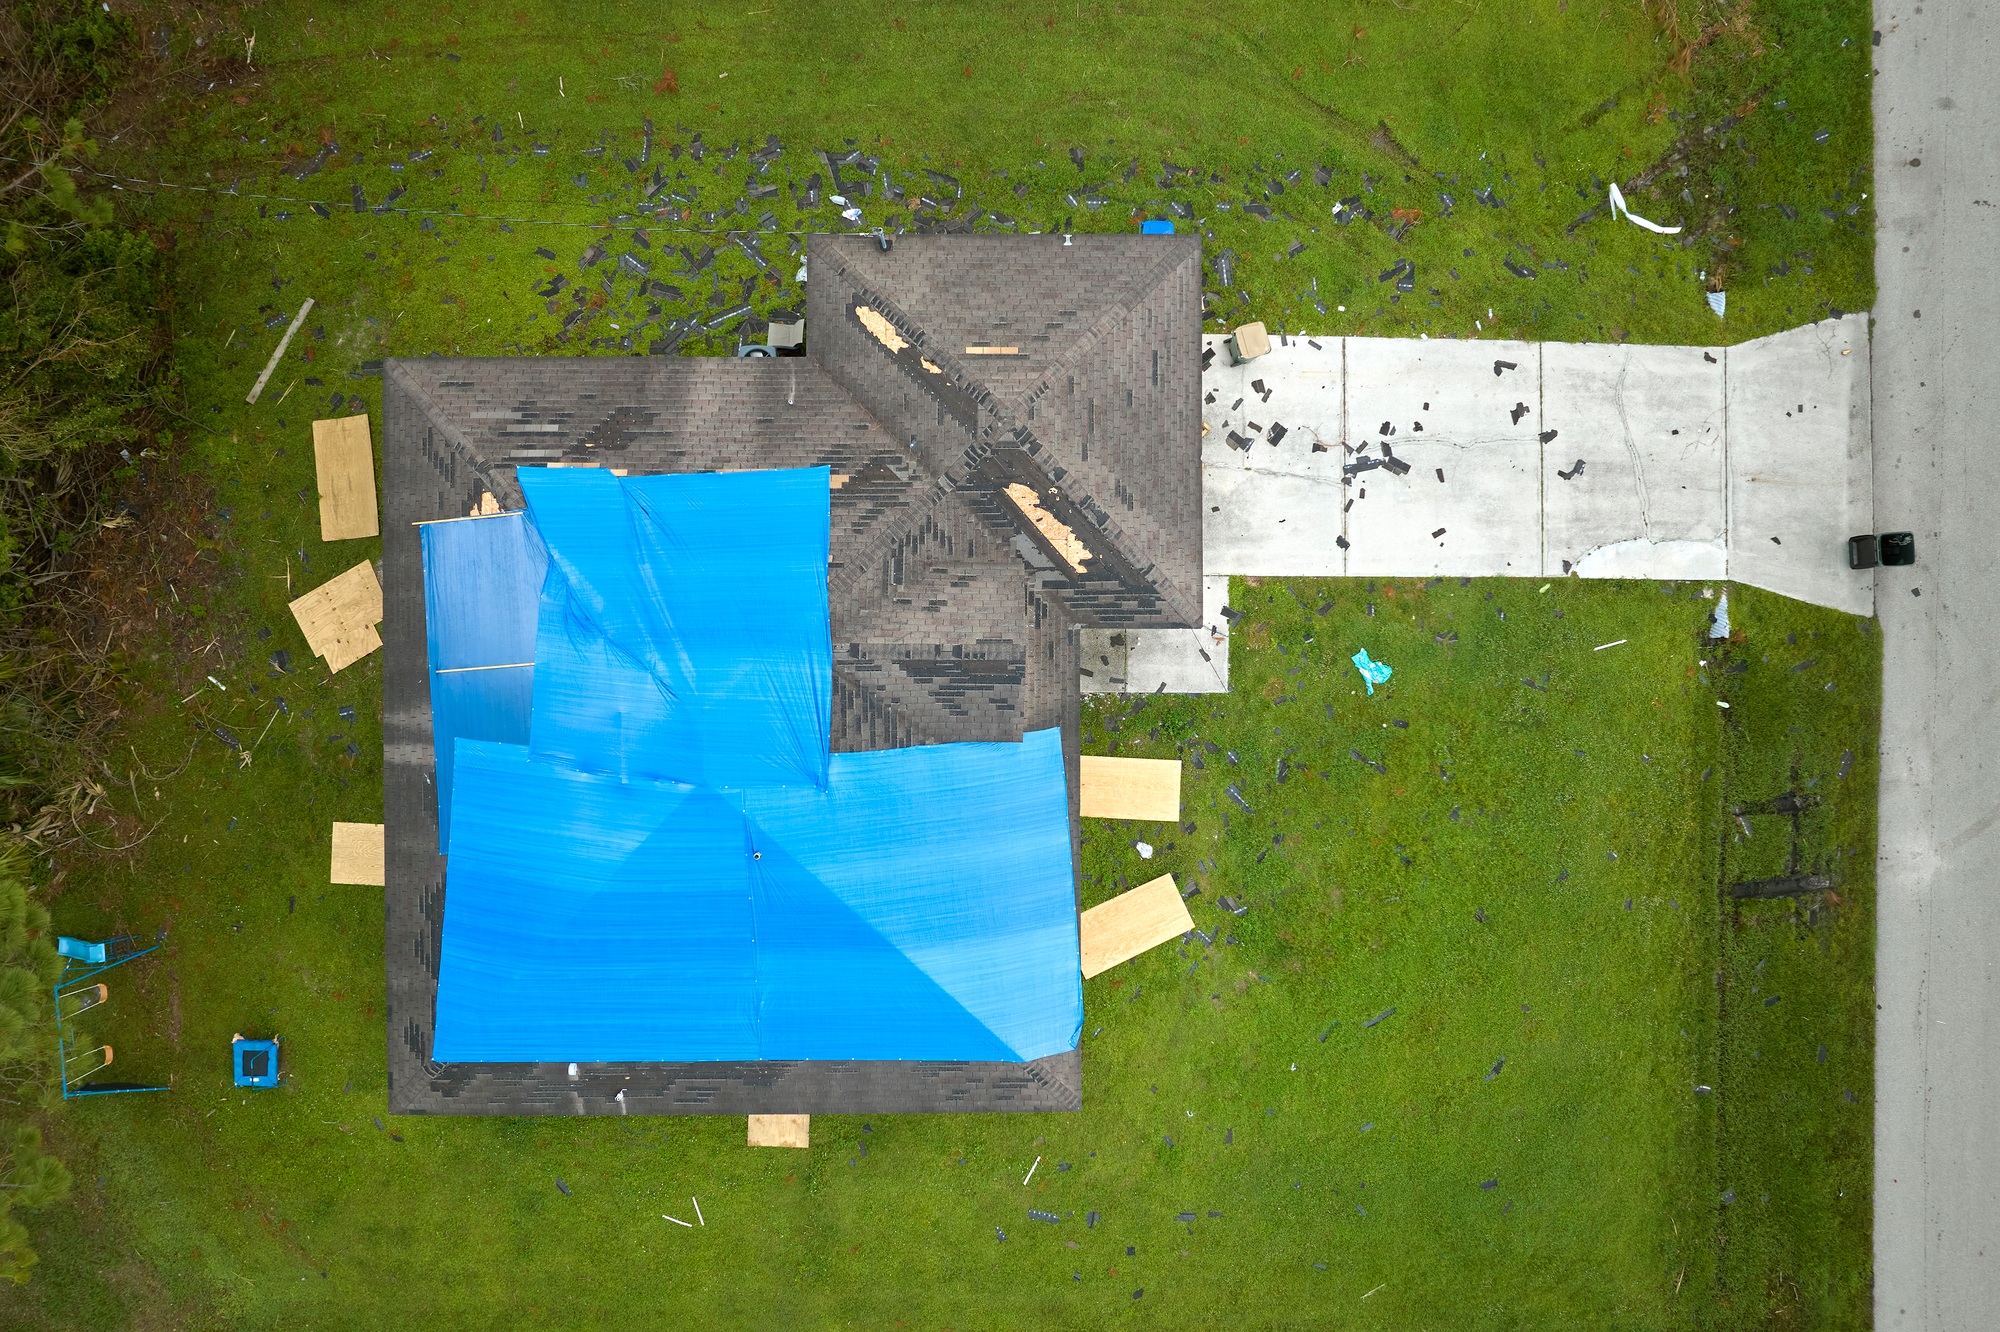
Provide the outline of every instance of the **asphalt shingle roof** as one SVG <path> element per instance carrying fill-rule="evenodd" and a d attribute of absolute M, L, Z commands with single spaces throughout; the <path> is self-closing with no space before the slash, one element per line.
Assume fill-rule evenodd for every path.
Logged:
<path fill-rule="evenodd" d="M 1200 248 L 1192 236 L 900 236 L 886 253 L 869 237 L 814 236 L 809 243 L 808 355 L 750 359 L 646 357 L 391 360 L 384 367 L 385 647 L 389 1075 L 391 1108 L 403 1113 L 827 1113 L 1077 1109 L 1081 1099 L 1077 1051 L 1026 1064 L 867 1062 L 591 1065 L 571 1081 L 564 1065 L 440 1065 L 429 1061 L 446 864 L 438 854 L 418 523 L 468 513 L 489 493 L 506 509 L 521 506 L 517 466 L 603 466 L 635 474 L 827 465 L 834 475 L 829 601 L 834 647 L 834 747 L 845 751 L 953 741 L 1018 739 L 1024 729 L 1062 728 L 1075 808 L 1078 699 L 1077 625 L 1181 626 L 1200 618 Z"/>

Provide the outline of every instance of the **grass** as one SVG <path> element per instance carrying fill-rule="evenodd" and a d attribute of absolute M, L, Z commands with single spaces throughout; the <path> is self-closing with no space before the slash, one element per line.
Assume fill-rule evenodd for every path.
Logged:
<path fill-rule="evenodd" d="M 168 73 L 113 108 L 137 126 L 101 167 L 236 194 L 131 191 L 130 206 L 171 254 L 188 428 L 173 467 L 145 461 L 122 478 L 140 523 L 101 537 L 99 595 L 134 676 L 106 785 L 127 854 L 58 857 L 51 903 L 65 931 L 172 928 L 162 956 L 117 974 L 97 1027 L 132 1077 L 173 1079 L 172 1094 L 73 1103 L 48 1128 L 79 1180 L 76 1202 L 38 1216 L 40 1275 L 0 1298 L 7 1325 L 390 1327 L 650 1323 L 959 1326 L 1166 1324 L 1667 1327 L 1862 1326 L 1868 1318 L 1876 639 L 1853 618 L 1730 587 L 1739 640 L 1717 656 L 1701 638 L 1712 604 L 1691 584 L 1239 582 L 1230 697 L 1087 707 L 1091 751 L 1202 757 L 1187 786 L 1189 830 L 1092 826 L 1087 901 L 1165 869 L 1202 888 L 1193 910 L 1216 944 L 1163 949 L 1086 984 L 1085 1109 L 1077 1116 L 818 1118 L 811 1153 L 749 1152 L 738 1120 L 391 1120 L 384 1113 L 381 899 L 324 883 L 328 822 L 380 818 L 380 656 L 324 679 L 283 605 L 378 546 L 318 542 L 307 421 L 358 400 L 379 420 L 379 381 L 353 372 L 382 354 L 639 351 L 696 313 L 797 301 L 782 238 L 835 220 L 780 193 L 730 220 L 753 146 L 780 135 L 779 184 L 827 169 L 805 150 L 857 141 L 912 195 L 947 171 L 975 201 L 1034 227 L 1124 228 L 1150 202 L 1185 201 L 1237 269 L 1216 311 L 1321 331 L 1713 341 L 1756 335 L 1871 298 L 1866 191 L 1866 22 L 1860 6 L 1760 5 L 1699 48 L 1683 85 L 1662 30 L 1701 36 L 1711 20 L 1557 3 L 1523 8 L 1239 5 L 1229 26 L 1191 5 L 996 12 L 927 5 L 817 5 L 813 17 L 699 9 L 664 31 L 655 12 L 611 6 L 466 11 L 260 7 L 254 72 L 234 59 L 252 18 L 180 21 Z M 687 217 L 646 222 L 660 295 L 577 269 L 577 253 L 636 208 L 641 117 Z M 1698 228 L 1690 249 L 1599 218 L 1567 232 L 1607 178 L 1668 159 L 1716 199 L 1633 195 L 1640 212 Z M 222 1053 L 233 1030 L 283 1031 L 292 1078 L 277 1094 L 232 1095 Z M 1830 873 L 1834 896 L 1733 906 L 1723 886 L 1796 868 Z M 304 294 L 319 305 L 258 407 L 241 398 Z M 773 281 L 717 233 L 771 208 Z M 1790 823 L 1727 810 L 1795 787 L 1825 798 Z M 1715 322 L 1693 276 L 1729 263 L 1730 317 Z M 1361 645 L 1398 673 L 1371 699 L 1345 658 Z M 1268 223 L 1243 213 L 1274 172 L 1297 170 Z M 666 243 L 721 252 L 696 278 L 676 274 Z M 710 1224 L 690 1232 L 658 1218 L 699 1194 Z M 555 268 L 573 282 L 554 313 L 528 289 Z M 1200 184 L 1153 185 L 1162 159 L 1203 168 Z M 1418 268 L 1410 294 L 1376 277 L 1402 256 Z M 1338 226 L 1330 204 L 1357 195 L 1374 219 Z M 400 183 L 402 212 L 354 214 Z M 723 350 L 728 323 L 680 347 Z M 344 151 L 300 179 L 325 137 Z"/>
<path fill-rule="evenodd" d="M 1732 587 L 1741 677 L 1700 668 L 1711 602 L 1693 585 L 1440 583 L 1240 582 L 1229 697 L 1090 704 L 1089 751 L 1190 756 L 1184 827 L 1092 823 L 1084 857 L 1089 902 L 1165 869 L 1202 890 L 1192 909 L 1216 944 L 1163 948 L 1086 984 L 1085 1109 L 1077 1116 L 816 1118 L 810 1154 L 747 1150 L 739 1120 L 373 1120 L 383 1114 L 380 903 L 367 890 L 323 888 L 327 819 L 370 814 L 374 680 L 364 665 L 272 731 L 249 770 L 210 739 L 164 798 L 170 820 L 131 868 L 78 868 L 55 907 L 72 930 L 173 921 L 166 959 L 117 977 L 107 1033 L 136 1074 L 174 1077 L 172 1095 L 78 1104 L 55 1122 L 82 1185 L 80 1207 L 49 1213 L 38 1285 L 0 1300 L 27 1327 L 90 1310 L 90 1326 L 123 1325 L 154 1299 L 186 1319 L 246 1326 L 477 1326 L 504 1306 L 527 1326 L 583 1326 L 616 1317 L 754 1325 L 777 1310 L 808 1325 L 1085 1326 L 1115 1318 L 1283 1325 L 1740 1327 L 1863 1325 L 1868 1317 L 1871 809 L 1876 641 L 1851 618 Z M 1788 787 L 1792 757 L 1825 798 L 1805 832 L 1806 858 L 1838 876 L 1840 904 L 1730 911 L 1719 887 L 1748 862 L 1726 805 Z M 231 1094 L 222 1050 L 243 1027 L 283 1031 L 292 1078 L 271 1096 Z M 1372 699 L 1345 658 L 1358 645 L 1397 669 Z M 658 1218 L 686 1214 L 697 1194 L 711 1224 L 691 1233 Z M 193 733 L 164 715 L 146 739 Z M 360 702 L 359 727 L 334 712 L 343 697 Z"/>

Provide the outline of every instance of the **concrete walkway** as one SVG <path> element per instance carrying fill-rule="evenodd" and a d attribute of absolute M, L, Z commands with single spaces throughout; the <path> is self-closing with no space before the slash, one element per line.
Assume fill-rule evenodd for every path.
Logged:
<path fill-rule="evenodd" d="M 1204 339 L 1214 357 L 1204 377 L 1205 625 L 1195 630 L 1084 631 L 1084 693 L 1224 693 L 1228 687 L 1227 575 L 1412 577 L 1493 575 L 1735 580 L 1865 616 L 1874 610 L 1874 575 L 1846 569 L 1846 537 L 1874 530 L 1867 318 L 1850 315 L 1728 348 L 1318 337 L 1281 338 L 1270 354 L 1232 368 L 1217 336 Z"/>
<path fill-rule="evenodd" d="M 1205 381 L 1205 562 L 1210 573 L 1389 576 L 1482 575 L 1732 579 L 1863 615 L 1873 610 L 1873 576 L 1846 569 L 1845 538 L 1873 530 L 1867 321 L 1852 315 L 1728 348 L 1352 338 L 1286 339 L 1267 356 L 1230 368 L 1220 347 Z"/>
<path fill-rule="evenodd" d="M 1917 566 L 1877 576 L 1885 656 L 1878 861 L 1874 1326 L 1940 1332 L 2000 1327 L 2000 870 L 2000 583 L 1993 541 L 2000 486 L 2000 374 L 1993 329 L 2000 326 L 2000 77 L 2000 9 L 1990 0 L 1931 0 L 1918 6 L 1877 3 L 1875 177 L 1878 301 L 1874 366 L 1875 491 L 1880 522 L 1916 532 Z"/>

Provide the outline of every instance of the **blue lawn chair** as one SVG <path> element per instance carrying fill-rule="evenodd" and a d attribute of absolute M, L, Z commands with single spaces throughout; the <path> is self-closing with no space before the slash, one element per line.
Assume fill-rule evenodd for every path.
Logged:
<path fill-rule="evenodd" d="M 93 965 L 105 964 L 108 956 L 108 944 L 104 942 L 92 942 L 60 935 L 57 942 L 58 956 Z"/>
<path fill-rule="evenodd" d="M 278 1067 L 279 1039 L 249 1039 L 238 1033 L 232 1037 L 232 1060 L 234 1084 L 239 1087 L 274 1088 L 279 1085 L 279 1071 Z"/>

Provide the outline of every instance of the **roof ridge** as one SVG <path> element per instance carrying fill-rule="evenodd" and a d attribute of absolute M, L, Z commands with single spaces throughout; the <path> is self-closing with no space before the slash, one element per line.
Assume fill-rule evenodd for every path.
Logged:
<path fill-rule="evenodd" d="M 417 364 L 430 364 L 432 358 L 391 358 L 384 361 L 383 370 L 385 386 L 392 381 L 404 392 L 416 400 L 430 428 L 443 435 L 448 445 L 465 460 L 467 465 L 484 484 L 486 490 L 498 499 L 503 488 L 492 469 L 493 465 L 480 449 L 474 446 L 462 430 L 450 421 L 435 397 L 418 382 L 411 367 Z"/>

